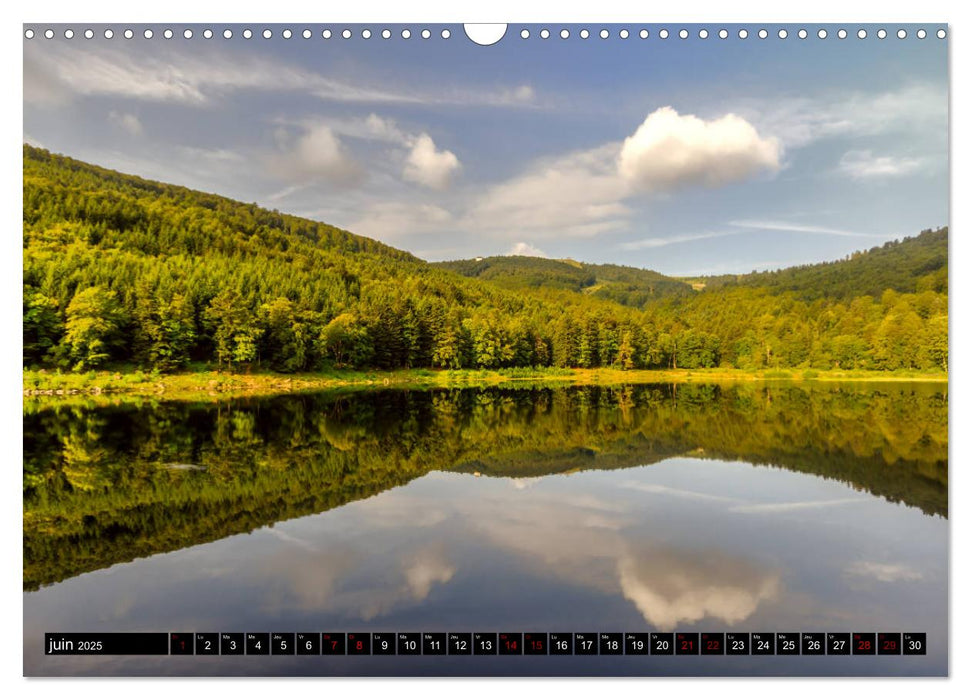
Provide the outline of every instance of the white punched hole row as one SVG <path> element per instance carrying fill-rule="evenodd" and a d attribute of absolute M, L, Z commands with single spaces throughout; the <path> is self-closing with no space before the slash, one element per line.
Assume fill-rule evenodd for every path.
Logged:
<path fill-rule="evenodd" d="M 339 30 L 323 29 L 319 36 L 324 39 L 340 37 L 346 40 L 357 36 L 366 40 L 378 35 L 385 40 L 395 37 L 395 32 L 386 28 L 378 32 L 369 28 L 360 29 L 356 32 L 349 28 Z M 534 35 L 544 40 L 556 35 L 563 41 L 574 36 L 584 40 L 596 35 L 604 41 L 614 35 L 606 28 L 592 31 L 583 27 L 573 35 L 569 29 L 564 28 L 557 32 L 543 27 Z M 401 39 L 410 39 L 413 35 L 428 40 L 437 32 L 442 39 L 451 38 L 451 31 L 446 28 L 436 32 L 426 28 L 414 33 L 407 27 L 397 32 Z M 703 28 L 696 31 L 695 37 L 704 40 L 714 37 L 724 40 L 732 36 L 728 29 L 722 27 L 715 32 Z M 310 28 L 296 31 L 286 27 L 278 33 L 284 40 L 298 36 L 310 40 L 315 34 Z M 267 28 L 255 33 L 247 27 L 239 33 L 242 38 L 248 40 L 258 35 L 267 40 L 276 36 L 275 31 Z M 50 40 L 58 36 L 54 29 L 38 30 L 26 28 L 23 37 L 30 39 L 40 36 Z M 763 27 L 753 33 L 760 39 L 768 39 L 773 33 Z M 209 28 L 198 32 L 203 39 L 211 39 L 218 34 Z M 74 29 L 68 28 L 62 31 L 62 37 L 69 40 L 78 36 Z M 682 28 L 675 33 L 683 41 L 693 35 L 688 29 Z M 626 40 L 632 35 L 629 29 L 624 28 L 616 31 L 616 36 Z M 749 29 L 741 28 L 734 34 L 741 40 L 747 39 L 750 35 Z M 165 39 L 171 39 L 177 34 L 171 29 L 163 29 L 159 36 Z M 195 31 L 185 28 L 180 35 L 187 40 L 196 38 Z M 823 40 L 831 37 L 826 29 L 820 28 L 815 34 L 816 38 Z M 672 32 L 663 27 L 656 33 L 659 39 L 668 39 Z M 841 27 L 834 34 L 839 39 L 846 39 L 851 32 Z M 774 34 L 780 39 L 787 39 L 790 33 L 786 28 L 780 28 Z M 530 39 L 534 34 L 526 27 L 518 32 L 521 39 Z M 877 39 L 885 39 L 890 35 L 886 29 L 882 28 L 874 32 Z M 145 39 L 153 39 L 156 35 L 152 29 L 146 28 L 140 34 Z M 87 27 L 80 35 L 87 39 L 95 38 L 95 31 Z M 137 33 L 129 28 L 120 33 L 125 39 L 133 39 Z M 858 39 L 866 39 L 870 35 L 866 29 L 860 28 L 855 33 Z M 897 38 L 903 40 L 909 36 L 908 31 L 902 28 L 894 32 Z M 647 39 L 652 35 L 648 29 L 641 29 L 635 33 L 642 39 Z M 913 35 L 919 39 L 925 39 L 929 32 L 921 27 Z M 103 30 L 104 39 L 115 38 L 115 31 L 109 27 Z M 806 39 L 811 35 L 807 29 L 799 29 L 796 33 L 799 39 Z M 220 34 L 226 40 L 234 38 L 233 30 L 226 28 Z M 933 34 L 939 39 L 946 39 L 947 31 L 941 27 Z"/>

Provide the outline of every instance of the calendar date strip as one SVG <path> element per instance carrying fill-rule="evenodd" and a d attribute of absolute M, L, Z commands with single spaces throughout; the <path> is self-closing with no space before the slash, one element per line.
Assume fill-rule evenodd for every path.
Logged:
<path fill-rule="evenodd" d="M 776 655 L 829 656 L 926 655 L 926 633 L 795 633 L 773 632 L 752 633 L 642 632 L 591 632 L 587 633 L 541 632 L 500 633 L 392 632 L 334 633 L 329 632 L 245 633 L 163 633 L 45 633 L 45 655 L 183 655 L 206 656 L 286 656 L 301 655 L 324 656 L 482 656 L 521 655 L 525 656 L 594 655 L 607 656 Z"/>

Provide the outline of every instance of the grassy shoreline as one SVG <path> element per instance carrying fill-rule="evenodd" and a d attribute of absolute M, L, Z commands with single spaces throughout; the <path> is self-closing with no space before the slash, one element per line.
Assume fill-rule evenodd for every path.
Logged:
<path fill-rule="evenodd" d="M 802 382 L 862 381 L 869 382 L 948 382 L 947 373 L 817 370 L 773 370 L 751 371 L 721 368 L 688 370 L 652 370 L 525 368 L 506 370 L 448 370 L 338 371 L 327 373 L 280 374 L 268 372 L 236 373 L 221 371 L 193 371 L 169 374 L 142 371 L 69 373 L 43 370 L 25 370 L 23 374 L 24 397 L 118 394 L 173 399 L 205 399 L 209 397 L 254 396 L 302 392 L 346 387 L 379 388 L 387 386 L 420 388 L 462 386 L 491 386 L 504 384 L 607 385 L 654 383 L 791 381 Z"/>

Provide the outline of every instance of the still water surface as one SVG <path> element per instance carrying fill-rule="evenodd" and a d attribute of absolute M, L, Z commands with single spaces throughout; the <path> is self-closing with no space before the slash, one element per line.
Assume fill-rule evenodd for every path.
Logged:
<path fill-rule="evenodd" d="M 694 675 L 717 674 L 945 674 L 947 670 L 947 385 L 777 385 L 403 391 L 313 394 L 219 403 L 27 404 L 24 417 L 24 656 L 27 675 L 72 674 L 527 674 Z M 43 632 L 108 631 L 408 631 L 927 632 L 926 657 L 162 657 L 49 658 L 42 655 Z"/>

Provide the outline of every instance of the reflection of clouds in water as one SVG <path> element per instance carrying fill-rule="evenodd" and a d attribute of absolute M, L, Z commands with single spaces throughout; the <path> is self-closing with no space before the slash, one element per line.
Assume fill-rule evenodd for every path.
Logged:
<path fill-rule="evenodd" d="M 273 533 L 300 565 L 278 567 L 291 573 L 295 603 L 306 609 L 357 615 L 366 621 L 426 601 L 436 588 L 451 584 L 459 568 L 474 570 L 477 563 L 445 556 L 448 541 L 463 552 L 462 543 L 474 541 L 499 553 L 515 557 L 526 574 L 626 598 L 654 628 L 668 629 L 709 619 L 732 625 L 750 618 L 765 603 L 779 599 L 784 591 L 780 573 L 743 554 L 662 543 L 663 534 L 649 526 L 652 498 L 638 497 L 638 493 L 696 502 L 689 507 L 759 518 L 860 502 L 858 497 L 797 500 L 776 492 L 777 503 L 761 499 L 630 480 L 622 484 L 622 492 L 598 490 L 596 482 L 583 489 L 582 479 L 564 489 L 564 477 L 475 480 L 470 476 L 427 477 L 408 489 L 396 489 L 341 510 L 341 525 L 328 536 L 298 537 L 279 531 Z M 875 577 L 907 576 L 886 566 L 867 570 Z M 391 532 L 415 532 L 418 527 L 421 536 L 403 542 Z"/>
<path fill-rule="evenodd" d="M 277 592 L 267 604 L 270 609 L 298 609 L 308 612 L 335 612 L 360 616 L 366 622 L 406 604 L 419 603 L 427 598 L 436 584 L 447 584 L 456 572 L 456 567 L 451 563 L 442 547 L 422 545 L 415 551 L 407 551 L 400 555 L 396 566 L 394 557 L 386 556 L 386 552 L 375 553 L 389 564 L 381 570 L 381 575 L 361 577 L 369 568 L 371 558 L 363 555 L 360 549 L 345 545 L 315 548 L 304 540 L 289 535 L 278 539 L 290 546 L 277 552 L 268 559 L 263 573 L 276 584 Z"/>
<path fill-rule="evenodd" d="M 517 478 L 509 478 L 509 481 L 516 490 L 523 490 L 540 481 L 541 477 L 521 477 Z"/>
<path fill-rule="evenodd" d="M 308 552 L 316 553 L 320 551 L 319 547 L 312 543 L 304 539 L 294 536 L 281 527 L 276 527 L 271 525 L 263 529 L 264 532 L 285 542 Z"/>
<path fill-rule="evenodd" d="M 881 582 L 916 581 L 924 578 L 922 573 L 912 568 L 902 564 L 881 563 L 866 561 L 858 561 L 847 567 L 845 573 L 851 577 L 866 578 L 872 578 Z"/>
<path fill-rule="evenodd" d="M 618 518 L 597 513 L 588 513 L 583 516 L 580 524 L 585 527 L 590 528 L 597 528 L 607 530 L 620 530 L 623 524 Z"/>
<path fill-rule="evenodd" d="M 603 591 L 620 592 L 635 605 L 648 623 L 659 629 L 672 629 L 678 623 L 695 622 L 710 616 L 732 625 L 751 616 L 762 602 L 775 598 L 782 590 L 780 575 L 744 558 L 732 557 L 716 551 L 681 551 L 644 546 L 643 541 L 649 538 L 631 515 L 624 512 L 624 506 L 588 495 L 564 498 L 562 494 L 533 493 L 528 508 L 509 507 L 502 518 L 480 518 L 471 512 L 469 522 L 502 550 L 516 552 L 546 575 L 574 584 L 586 585 Z"/>
<path fill-rule="evenodd" d="M 430 499 L 396 489 L 393 489 L 343 508 L 365 508 L 367 516 L 367 529 L 377 528 L 398 530 L 405 526 L 409 528 L 422 527 L 434 527 L 443 522 L 450 514 L 448 504 L 438 503 Z"/>
<path fill-rule="evenodd" d="M 585 509 L 608 513 L 622 514 L 630 510 L 629 505 L 620 503 L 609 498 L 601 498 L 588 493 L 558 493 L 544 496 L 556 505 L 563 507 L 569 507 Z"/>
<path fill-rule="evenodd" d="M 534 490 L 522 507 L 498 494 L 480 498 L 466 505 L 465 521 L 471 529 L 503 552 L 512 552 L 541 567 L 544 572 L 573 582 L 602 589 L 616 587 L 610 579 L 611 559 L 624 547 L 620 531 L 634 522 L 624 511 L 624 506 L 589 494 L 544 493 Z M 500 516 L 492 515 L 500 504 L 494 501 L 501 501 Z"/>
<path fill-rule="evenodd" d="M 652 483 L 631 482 L 627 482 L 624 486 L 629 489 L 633 489 L 647 493 L 667 496 L 684 498 L 692 500 L 714 501 L 721 502 L 736 502 L 739 500 L 734 498 L 692 490 L 680 489 Z"/>
<path fill-rule="evenodd" d="M 730 509 L 731 512 L 752 514 L 761 513 L 781 513 L 852 504 L 858 504 L 869 499 L 859 497 L 839 499 L 802 501 L 782 503 L 767 503 L 751 505 L 736 506 Z"/>
<path fill-rule="evenodd" d="M 113 602 L 112 618 L 124 620 L 130 619 L 132 611 L 135 608 L 136 598 L 133 592 L 129 591 L 116 597 Z"/>
<path fill-rule="evenodd" d="M 339 580 L 360 563 L 360 556 L 353 549 L 346 547 L 337 547 L 310 555 L 304 547 L 296 545 L 300 552 L 295 552 L 291 549 L 280 551 L 269 557 L 263 570 L 264 575 L 274 583 L 284 586 L 288 589 L 273 607 L 291 607 L 294 603 L 303 610 L 319 610 L 331 607 Z"/>
<path fill-rule="evenodd" d="M 618 575 L 624 596 L 633 602 L 649 624 L 661 630 L 672 630 L 679 624 L 696 622 L 708 617 L 717 618 L 729 625 L 739 623 L 753 614 L 761 602 L 775 598 L 781 590 L 779 573 L 761 569 L 752 563 L 710 551 L 686 553 L 671 550 L 649 549 L 621 557 L 618 563 Z"/>
<path fill-rule="evenodd" d="M 715 503 L 734 504 L 727 508 L 727 512 L 739 514 L 758 514 L 762 513 L 775 514 L 853 504 L 858 504 L 869 499 L 858 497 L 831 499 L 823 499 L 783 502 L 752 502 L 744 499 L 692 490 L 671 487 L 660 484 L 635 482 L 625 483 L 625 488 L 656 495 Z"/>
<path fill-rule="evenodd" d="M 428 595 L 434 583 L 446 583 L 451 580 L 456 570 L 444 557 L 444 551 L 422 551 L 405 569 L 405 577 L 413 596 L 416 601 L 424 600 Z"/>
<path fill-rule="evenodd" d="M 445 584 L 454 576 L 456 569 L 449 561 L 441 547 L 429 547 L 402 558 L 400 577 L 396 572 L 388 577 L 380 585 L 338 596 L 334 603 L 338 610 L 359 610 L 362 620 L 367 621 L 388 613 L 405 604 L 415 604 L 424 601 L 431 592 L 435 584 Z"/>

